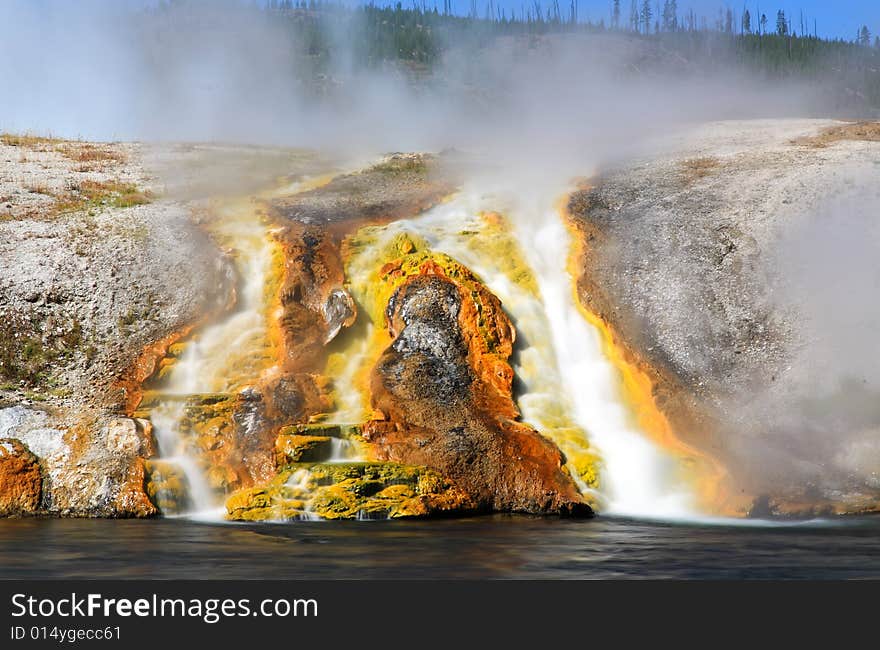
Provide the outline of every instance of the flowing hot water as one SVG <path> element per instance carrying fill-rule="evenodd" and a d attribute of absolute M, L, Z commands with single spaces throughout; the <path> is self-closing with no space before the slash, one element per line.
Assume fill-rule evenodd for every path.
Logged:
<path fill-rule="evenodd" d="M 237 392 L 260 374 L 260 366 L 267 364 L 267 334 L 265 284 L 271 269 L 273 249 L 268 227 L 262 223 L 253 204 L 243 200 L 227 204 L 218 210 L 210 228 L 219 241 L 231 248 L 238 282 L 235 309 L 228 317 L 200 331 L 187 345 L 179 360 L 168 373 L 162 391 L 163 397 L 151 414 L 161 457 L 176 464 L 185 474 L 191 511 L 197 513 L 210 512 L 222 506 L 222 497 L 210 488 L 197 450 L 193 448 L 194 441 L 180 429 L 186 415 L 186 398 L 196 395 Z"/>
<path fill-rule="evenodd" d="M 678 459 L 641 431 L 624 397 L 618 370 L 604 352 L 600 331 L 585 318 L 579 306 L 567 264 L 574 244 L 564 219 L 543 200 L 531 208 L 519 203 L 508 205 L 505 217 L 484 211 L 499 206 L 499 199 L 470 190 L 416 218 L 371 228 L 370 245 L 354 252 L 345 265 L 350 290 L 360 302 L 367 303 L 378 251 L 405 232 L 435 251 L 446 253 L 471 268 L 502 301 L 517 328 L 519 340 L 512 364 L 521 385 L 516 396 L 523 420 L 555 441 L 566 455 L 572 477 L 604 512 L 645 517 L 693 517 L 696 498 L 680 473 Z M 152 418 L 163 456 L 176 462 L 186 475 L 194 511 L 217 509 L 220 496 L 208 487 L 191 441 L 180 431 L 185 396 L 240 391 L 272 365 L 272 352 L 267 341 L 266 279 L 272 267 L 272 237 L 251 206 L 235 203 L 221 210 L 215 225 L 220 239 L 233 248 L 236 268 L 241 279 L 236 310 L 223 321 L 200 332 L 167 377 L 166 398 L 154 410 Z M 327 421 L 344 425 L 369 419 L 369 406 L 365 378 L 375 358 L 375 338 L 383 323 L 360 323 L 364 329 L 330 359 L 328 374 L 334 378 L 336 408 Z M 361 457 L 355 445 L 334 449 L 333 460 L 349 460 Z"/>
<path fill-rule="evenodd" d="M 591 441 L 600 452 L 603 466 L 602 481 L 606 512 L 644 517 L 687 518 L 695 515 L 695 496 L 680 472 L 678 459 L 653 441 L 646 433 L 638 428 L 634 414 L 623 399 L 621 379 L 616 368 L 604 353 L 600 331 L 585 319 L 579 306 L 568 264 L 573 246 L 572 236 L 558 211 L 541 205 L 531 209 L 519 207 L 510 211 L 514 229 L 538 282 L 549 326 L 548 330 L 562 384 L 559 388 L 569 395 L 573 418 L 588 432 Z"/>
<path fill-rule="evenodd" d="M 516 397 L 524 421 L 555 441 L 567 457 L 570 471 L 583 492 L 591 496 L 603 512 L 643 517 L 687 518 L 695 515 L 695 496 L 679 470 L 679 460 L 638 428 L 635 416 L 624 398 L 619 372 L 603 350 L 601 334 L 581 313 L 568 267 L 573 241 L 562 217 L 547 206 L 553 204 L 550 199 L 531 210 L 518 203 L 506 209 L 506 217 L 484 211 L 498 207 L 499 200 L 470 190 L 414 219 L 397 221 L 377 229 L 371 236 L 377 248 L 405 232 L 434 250 L 448 254 L 470 268 L 500 299 L 517 327 L 518 345 L 511 362 L 521 386 Z M 364 291 L 370 280 L 371 250 L 362 251 L 350 260 L 347 269 L 355 295 Z M 356 408 L 365 409 L 366 397 L 362 394 L 349 402 Z M 352 365 L 347 372 L 353 377 L 357 371 Z"/>
<path fill-rule="evenodd" d="M 151 412 L 150 418 L 154 426 L 161 459 L 175 464 L 185 474 L 189 503 L 187 514 L 221 517 L 223 493 L 211 488 L 206 477 L 209 468 L 194 436 L 185 432 L 188 399 L 215 395 L 233 395 L 247 389 L 276 365 L 278 353 L 270 335 L 268 319 L 272 297 L 269 287 L 277 245 L 253 198 L 249 197 L 226 203 L 216 209 L 208 227 L 217 242 L 230 252 L 238 281 L 236 287 L 236 303 L 233 311 L 220 321 L 201 330 L 187 343 L 183 353 L 165 377 L 161 390 L 161 398 Z M 311 184 L 302 183 L 286 187 L 277 193 L 290 194 L 307 189 Z"/>

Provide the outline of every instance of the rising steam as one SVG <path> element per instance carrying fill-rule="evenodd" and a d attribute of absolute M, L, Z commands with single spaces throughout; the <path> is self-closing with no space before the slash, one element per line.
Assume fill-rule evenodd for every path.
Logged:
<path fill-rule="evenodd" d="M 559 35 L 533 46 L 514 38 L 500 39 L 483 48 L 454 47 L 430 79 L 415 83 L 400 69 L 359 67 L 345 34 L 357 28 L 353 17 L 326 19 L 325 30 L 332 42 L 329 68 L 316 75 L 304 45 L 292 38 L 289 28 L 245 3 L 189 1 L 160 10 L 126 9 L 113 2 L 66 3 L 13 0 L 0 6 L 0 21 L 9 28 L 0 42 L 0 78 L 6 99 L 0 109 L 0 130 L 50 132 L 63 137 L 181 141 L 215 140 L 317 147 L 361 154 L 398 150 L 437 150 L 450 147 L 488 152 L 495 161 L 525 166 L 532 171 L 552 167 L 580 174 L 584 164 L 627 153 L 640 139 L 686 121 L 807 112 L 812 108 L 803 89 L 756 84 L 737 70 L 701 75 L 649 65 L 649 56 L 669 56 L 647 51 L 641 40 L 611 35 Z"/>
<path fill-rule="evenodd" d="M 768 484 L 797 481 L 830 498 L 880 488 L 880 369 L 877 338 L 880 327 L 880 266 L 877 262 L 877 252 L 880 248 L 880 190 L 867 179 L 855 176 L 849 190 L 821 205 L 803 219 L 781 224 L 778 250 L 769 263 L 776 302 L 797 328 L 799 351 L 778 379 L 781 389 L 771 388 L 748 405 L 753 424 L 740 429 L 740 433 L 751 432 L 753 437 L 746 436 L 739 442 L 746 461 L 768 480 Z"/>

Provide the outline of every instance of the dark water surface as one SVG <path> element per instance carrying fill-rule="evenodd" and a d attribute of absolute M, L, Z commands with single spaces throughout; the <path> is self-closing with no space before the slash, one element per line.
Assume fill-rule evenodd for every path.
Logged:
<path fill-rule="evenodd" d="M 511 516 L 495 516 L 432 521 L 296 522 L 287 524 L 229 525 L 176 520 L 146 520 L 0 519 L 0 578 L 218 578 L 241 579 L 347 578 L 351 579 L 452 578 L 880 578 L 880 517 L 868 517 L 791 525 L 747 526 L 672 524 L 604 518 L 585 521 Z"/>

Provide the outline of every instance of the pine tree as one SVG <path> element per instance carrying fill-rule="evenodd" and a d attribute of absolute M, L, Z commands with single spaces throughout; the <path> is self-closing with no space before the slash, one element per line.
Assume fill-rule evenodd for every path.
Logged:
<path fill-rule="evenodd" d="M 751 17 L 750 11 L 746 10 L 743 15 L 742 25 L 743 27 L 743 32 L 747 34 L 752 34 Z"/>
<path fill-rule="evenodd" d="M 612 19 L 612 25 L 614 29 L 618 29 L 620 25 L 620 0 L 613 0 Z"/>
<path fill-rule="evenodd" d="M 640 24 L 639 19 L 639 14 L 637 0 L 631 0 L 630 23 L 631 29 L 638 33 Z"/>
<path fill-rule="evenodd" d="M 788 24 L 783 10 L 779 10 L 777 14 L 777 24 L 776 31 L 779 36 L 788 36 Z"/>
<path fill-rule="evenodd" d="M 665 31 L 671 31 L 669 32 L 677 31 L 677 4 L 676 0 L 666 0 L 663 9 L 662 13 L 663 27 Z"/>
<path fill-rule="evenodd" d="M 859 41 L 860 45 L 865 46 L 870 46 L 871 42 L 871 34 L 869 28 L 865 25 L 863 25 L 859 33 Z"/>
<path fill-rule="evenodd" d="M 760 20 L 761 33 L 762 35 L 766 33 L 767 23 L 768 25 L 768 20 L 766 14 L 762 14 Z"/>
<path fill-rule="evenodd" d="M 733 34 L 733 12 L 729 9 L 727 9 L 725 20 L 725 32 L 729 34 Z"/>
<path fill-rule="evenodd" d="M 651 8 L 651 4 L 650 0 L 643 0 L 641 11 L 641 20 L 644 27 L 645 34 L 649 34 L 651 30 L 651 24 L 653 13 Z"/>

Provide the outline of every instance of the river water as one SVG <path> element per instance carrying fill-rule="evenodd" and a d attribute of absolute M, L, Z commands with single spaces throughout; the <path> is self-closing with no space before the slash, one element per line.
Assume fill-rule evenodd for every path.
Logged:
<path fill-rule="evenodd" d="M 285 524 L 224 524 L 171 520 L 0 519 L 0 578 L 313 579 L 405 579 L 409 578 L 496 579 L 527 578 L 546 579 L 641 578 L 714 579 L 827 579 L 880 578 L 880 517 L 862 517 L 791 524 L 743 525 L 662 523 L 603 517 L 587 520 L 495 515 L 480 517 L 428 521 L 296 522 Z"/>

